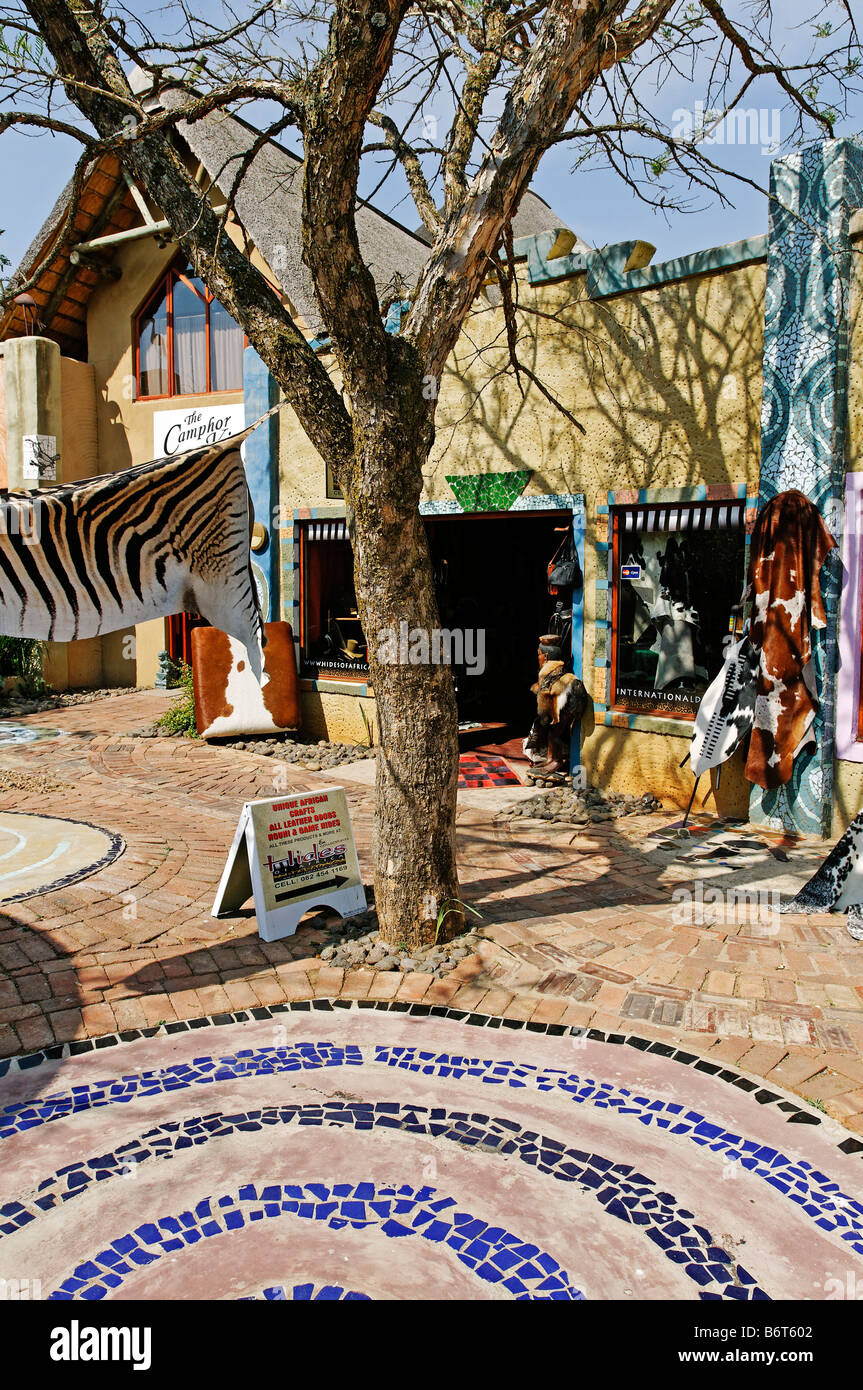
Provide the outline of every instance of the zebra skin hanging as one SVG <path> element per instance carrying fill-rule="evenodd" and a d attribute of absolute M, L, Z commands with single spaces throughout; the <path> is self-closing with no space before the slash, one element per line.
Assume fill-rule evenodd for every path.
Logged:
<path fill-rule="evenodd" d="M 32 492 L 0 490 L 0 634 L 58 641 L 92 637 L 183 611 L 197 612 L 244 645 L 257 679 L 263 683 L 263 622 L 250 564 L 251 502 L 239 446 L 260 421 L 247 429 L 219 443 L 110 474 Z"/>

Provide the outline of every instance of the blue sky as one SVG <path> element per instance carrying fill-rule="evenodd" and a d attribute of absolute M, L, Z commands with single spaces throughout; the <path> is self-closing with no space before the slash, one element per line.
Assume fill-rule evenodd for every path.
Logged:
<path fill-rule="evenodd" d="M 766 231 L 768 203 L 760 191 L 728 180 L 725 188 L 733 206 L 724 208 L 702 191 L 693 195 L 694 211 L 664 216 L 638 200 L 612 170 L 584 169 L 572 172 L 572 150 L 560 146 L 546 155 L 532 186 L 588 243 L 596 246 L 638 236 L 657 245 L 657 260 Z M 0 185 L 7 191 L 0 214 L 0 249 L 15 266 L 52 206 L 69 175 L 79 147 L 66 137 L 48 135 L 28 136 L 11 129 L 0 137 Z M 760 138 L 754 143 L 738 143 L 714 144 L 710 156 L 766 188 L 771 156 L 763 151 Z M 812 38 L 811 16 L 816 0 L 780 0 L 782 35 L 790 62 L 807 52 Z M 648 96 L 655 116 L 671 125 L 705 96 L 702 85 L 676 77 Z M 790 129 L 790 116 L 780 112 L 781 104 L 775 82 L 763 78 L 749 89 L 743 106 L 759 114 L 764 130 L 773 133 L 777 118 Z M 378 205 L 412 227 L 418 222 L 411 204 L 402 201 L 398 181 L 391 180 L 379 194 Z M 837 134 L 855 135 L 863 131 L 863 103 L 837 126 Z M 827 0 L 818 9 L 819 20 L 841 17 L 837 0 Z M 369 171 L 370 186 L 377 181 L 373 170 Z"/>

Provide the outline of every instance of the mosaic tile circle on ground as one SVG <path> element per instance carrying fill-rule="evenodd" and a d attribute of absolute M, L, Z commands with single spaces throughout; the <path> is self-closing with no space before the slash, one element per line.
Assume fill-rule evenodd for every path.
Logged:
<path fill-rule="evenodd" d="M 262 1044 L 267 1021 L 227 1024 L 218 1036 L 230 1044 L 213 1052 L 214 1031 L 136 1039 L 109 1051 L 56 1059 L 40 1081 L 41 1068 L 11 1068 L 0 1080 L 0 1277 L 29 1261 L 49 1298 L 61 1301 L 170 1296 L 180 1277 L 211 1297 L 293 1301 L 430 1297 L 570 1301 L 619 1296 L 638 1274 L 646 1297 L 747 1301 L 780 1297 L 796 1270 L 816 1289 L 863 1252 L 863 1206 L 850 1187 L 800 1151 L 800 1143 L 825 1143 L 809 1126 L 796 1126 L 787 1146 L 776 1141 L 786 1117 L 741 1091 L 657 1056 L 600 1043 L 576 1066 L 571 1051 L 582 1039 L 479 1031 L 447 1019 L 350 1010 L 290 1015 L 278 1046 Z M 639 1075 L 659 1065 L 680 1075 L 681 1100 Z M 767 1217 L 770 1241 L 789 1248 L 781 1279 L 761 1246 Z M 728 1126 L 722 1093 L 747 1110 L 747 1127 Z M 401 1248 L 423 1272 L 415 1290 L 405 1288 Z M 713 1086 L 712 1099 L 696 1107 L 697 1085 Z M 415 1181 L 431 1162 L 429 1181 Z"/>

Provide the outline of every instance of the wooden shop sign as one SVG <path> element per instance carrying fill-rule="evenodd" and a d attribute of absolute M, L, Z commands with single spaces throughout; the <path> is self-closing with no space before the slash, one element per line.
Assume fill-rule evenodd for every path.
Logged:
<path fill-rule="evenodd" d="M 364 911 L 366 903 L 344 788 L 332 787 L 280 798 L 245 803 L 210 914 L 217 917 L 235 912 L 253 895 L 260 937 L 270 942 L 294 934 L 301 918 L 313 906 L 328 905 L 345 917 Z"/>

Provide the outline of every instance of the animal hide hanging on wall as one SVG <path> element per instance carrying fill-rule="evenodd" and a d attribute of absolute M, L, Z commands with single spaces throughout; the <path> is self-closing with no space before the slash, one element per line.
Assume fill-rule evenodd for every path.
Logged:
<path fill-rule="evenodd" d="M 57 641 L 88 638 L 185 611 L 197 612 L 246 647 L 255 677 L 267 681 L 263 668 L 263 621 L 250 563 L 251 502 L 240 451 L 240 444 L 261 422 L 220 443 L 111 474 L 33 492 L 0 491 L 0 634 Z"/>
<path fill-rule="evenodd" d="M 802 493 L 793 489 L 775 496 L 759 513 L 752 538 L 748 593 L 754 604 L 749 638 L 760 654 L 754 721 L 745 773 L 748 780 L 768 790 L 788 782 L 797 752 L 814 737 L 811 726 L 818 708 L 813 667 L 811 629 L 827 626 L 818 576 L 824 559 L 836 543 L 826 529 L 816 506 Z"/>

